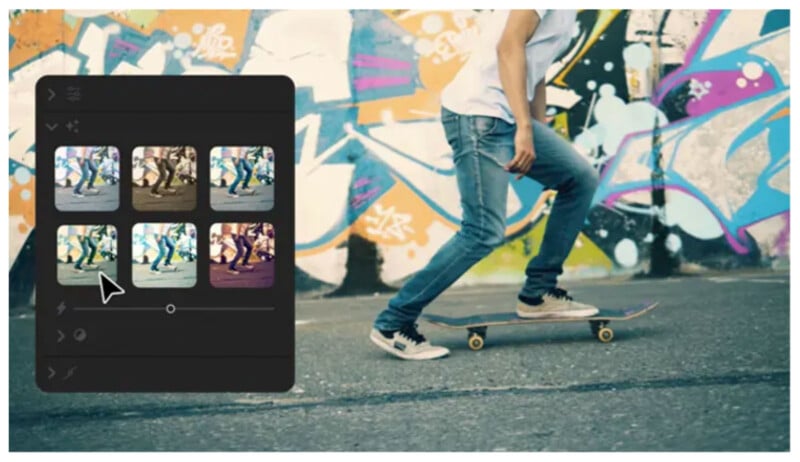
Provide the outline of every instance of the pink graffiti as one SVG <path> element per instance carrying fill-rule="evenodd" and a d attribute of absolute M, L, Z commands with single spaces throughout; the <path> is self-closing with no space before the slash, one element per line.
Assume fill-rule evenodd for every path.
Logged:
<path fill-rule="evenodd" d="M 779 234 L 776 240 L 776 249 L 778 254 L 782 256 L 787 255 L 789 251 L 790 231 L 790 212 L 786 212 L 782 214 L 785 225 Z"/>
<path fill-rule="evenodd" d="M 372 183 L 372 178 L 364 177 L 365 178 L 360 178 L 356 180 L 353 186 L 354 190 L 358 188 L 363 187 Z"/>
<path fill-rule="evenodd" d="M 129 51 L 134 53 L 139 51 L 141 48 L 133 44 L 117 38 L 112 44 L 113 50 L 110 54 L 109 52 L 109 57 L 114 58 L 118 57 L 122 54 L 127 54 Z M 117 50 L 121 50 L 121 53 L 117 53 Z"/>
<path fill-rule="evenodd" d="M 684 73 L 692 61 L 699 50 L 699 48 L 713 28 L 717 20 L 722 13 L 722 10 L 709 10 L 705 20 L 697 36 L 687 51 L 684 58 L 684 64 L 671 72 L 659 83 L 652 97 L 652 101 L 656 106 L 660 105 L 662 101 L 672 88 L 689 79 Z"/>
<path fill-rule="evenodd" d="M 361 91 L 371 89 L 384 87 L 406 85 L 411 82 L 411 77 L 362 77 L 354 79 L 354 86 L 357 91 Z"/>
<path fill-rule="evenodd" d="M 356 54 L 352 62 L 355 67 L 372 68 L 378 68 L 396 70 L 410 70 L 412 67 L 411 63 L 403 61 L 380 57 L 371 55 Z"/>
<path fill-rule="evenodd" d="M 380 187 L 375 187 L 365 192 L 358 194 L 351 200 L 351 208 L 357 208 L 361 206 L 369 200 L 377 196 L 380 191 Z"/>
<path fill-rule="evenodd" d="M 755 80 L 749 80 L 743 77 L 742 71 L 720 71 L 716 72 L 689 74 L 687 78 L 694 79 L 698 85 L 707 86 L 707 93 L 699 97 L 693 97 L 686 105 L 687 113 L 691 116 L 698 116 L 725 106 L 729 106 L 775 88 L 775 83 L 771 75 L 765 73 L 759 78 Z M 739 80 L 745 83 L 744 89 L 738 86 Z"/>

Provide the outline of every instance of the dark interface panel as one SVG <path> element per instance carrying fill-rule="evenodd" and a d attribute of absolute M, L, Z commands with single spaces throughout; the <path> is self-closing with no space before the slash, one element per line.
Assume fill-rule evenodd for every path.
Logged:
<path fill-rule="evenodd" d="M 36 90 L 36 330 L 36 382 L 44 391 L 285 391 L 294 383 L 294 88 L 290 79 L 282 76 L 217 77 L 213 76 L 47 76 L 39 80 Z"/>

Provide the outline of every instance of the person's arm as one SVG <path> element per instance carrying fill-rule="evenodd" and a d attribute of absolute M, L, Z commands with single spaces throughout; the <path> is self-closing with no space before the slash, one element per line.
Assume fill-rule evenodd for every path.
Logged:
<path fill-rule="evenodd" d="M 516 122 L 517 130 L 515 138 L 515 157 L 506 165 L 506 169 L 513 173 L 518 173 L 518 179 L 524 176 L 528 171 L 534 160 L 532 127 L 531 116 L 527 94 L 527 66 L 525 50 L 527 43 L 533 35 L 540 22 L 539 14 L 532 10 L 513 10 L 509 14 L 504 30 L 497 45 L 498 67 L 499 75 L 504 92 Z"/>
<path fill-rule="evenodd" d="M 535 87 L 534 98 L 530 104 L 531 117 L 536 120 L 542 123 L 546 123 L 546 109 L 547 105 L 546 100 L 546 85 L 543 78 Z"/>

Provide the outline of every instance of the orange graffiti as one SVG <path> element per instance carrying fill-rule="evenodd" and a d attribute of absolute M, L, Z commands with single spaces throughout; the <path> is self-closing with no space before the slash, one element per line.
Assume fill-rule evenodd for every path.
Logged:
<path fill-rule="evenodd" d="M 790 109 L 788 108 L 783 108 L 766 120 L 769 122 L 780 119 L 784 117 L 789 117 L 790 113 Z"/>
<path fill-rule="evenodd" d="M 81 19 L 76 19 L 75 27 L 70 27 L 64 20 L 64 10 L 47 10 L 43 11 L 26 11 L 15 17 L 10 18 L 9 33 L 16 40 L 9 51 L 9 68 L 13 69 L 51 49 L 62 44 L 69 46 L 73 45 L 80 27 Z"/>
<path fill-rule="evenodd" d="M 9 216 L 22 216 L 23 222 L 19 227 L 21 233 L 26 233 L 29 227 L 33 227 L 35 223 L 35 177 L 31 176 L 29 181 L 25 185 L 21 185 L 15 181 L 12 175 L 9 179 L 11 186 L 9 193 Z M 23 199 L 23 191 L 27 191 L 28 199 Z M 23 232 L 23 226 L 25 226 L 25 230 Z"/>
<path fill-rule="evenodd" d="M 168 15 L 162 14 L 151 24 L 149 28 L 164 30 L 174 37 L 179 34 L 184 33 L 190 34 L 192 38 L 191 47 L 197 57 L 206 61 L 219 63 L 232 70 L 239 61 L 244 51 L 244 44 L 251 13 L 251 10 L 170 10 Z"/>

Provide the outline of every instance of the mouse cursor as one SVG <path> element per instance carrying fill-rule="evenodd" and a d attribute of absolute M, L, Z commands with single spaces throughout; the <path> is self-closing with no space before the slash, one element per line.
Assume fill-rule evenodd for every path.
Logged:
<path fill-rule="evenodd" d="M 117 283 L 102 272 L 99 272 L 98 274 L 101 297 L 103 304 L 107 304 L 110 299 L 115 295 L 120 295 L 125 293 L 125 290 L 117 284 Z"/>

